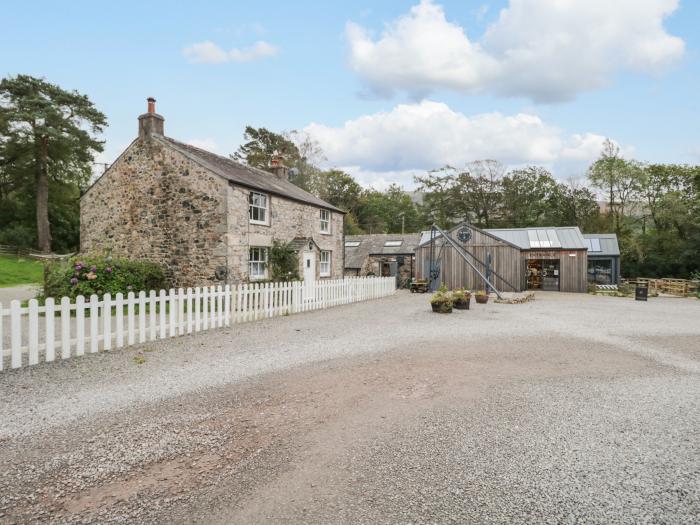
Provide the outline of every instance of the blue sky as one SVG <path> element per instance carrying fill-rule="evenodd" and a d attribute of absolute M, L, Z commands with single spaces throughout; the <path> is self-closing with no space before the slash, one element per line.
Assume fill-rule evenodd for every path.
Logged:
<path fill-rule="evenodd" d="M 3 7 L 4 28 L 0 35 L 0 71 L 3 75 L 32 74 L 86 94 L 108 115 L 104 161 L 111 162 L 136 135 L 137 116 L 145 110 L 145 97 L 155 96 L 169 136 L 225 154 L 235 151 L 246 124 L 276 130 L 303 130 L 323 146 L 327 165 L 347 168 L 365 184 L 381 187 L 394 180 L 410 188 L 413 175 L 444 163 L 461 164 L 482 158 L 495 158 L 509 165 L 540 164 L 551 168 L 559 178 L 582 175 L 604 136 L 616 140 L 626 155 L 649 161 L 700 162 L 700 64 L 700 3 L 687 0 L 617 0 L 614 4 L 600 0 L 563 2 L 559 0 L 455 1 L 337 3 L 297 2 L 210 2 L 175 4 L 163 2 L 34 2 L 31 10 L 17 1 Z"/>

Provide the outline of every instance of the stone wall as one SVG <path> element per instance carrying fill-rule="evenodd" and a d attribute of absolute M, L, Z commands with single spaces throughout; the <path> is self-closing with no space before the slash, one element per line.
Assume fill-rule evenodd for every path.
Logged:
<path fill-rule="evenodd" d="M 317 207 L 268 194 L 270 216 L 269 225 L 250 224 L 248 217 L 248 202 L 250 190 L 237 186 L 230 186 L 227 194 L 229 214 L 228 233 L 228 251 L 229 269 L 234 282 L 248 280 L 248 251 L 250 246 L 271 247 L 273 239 L 288 242 L 297 237 L 312 238 L 321 250 L 331 251 L 331 278 L 342 278 L 343 274 L 344 256 L 343 215 L 339 213 L 331 213 L 331 234 L 323 234 L 320 230 L 320 211 Z M 320 262 L 317 252 L 316 263 L 316 274 L 319 279 Z M 300 252 L 300 277 L 303 277 L 301 262 L 302 256 Z"/>
<path fill-rule="evenodd" d="M 228 188 L 226 181 L 156 140 L 140 139 L 133 142 L 102 177 L 81 198 L 81 252 L 110 252 L 114 255 L 134 259 L 146 259 L 163 265 L 169 278 L 174 286 L 191 286 L 219 283 L 214 274 L 218 267 L 226 267 L 226 251 L 227 212 L 225 196 Z"/>
<path fill-rule="evenodd" d="M 367 257 L 362 269 L 360 271 L 360 276 L 366 276 L 369 274 L 373 274 L 377 276 L 382 276 L 382 264 L 396 262 L 398 257 L 394 255 L 372 255 Z M 398 265 L 397 270 L 399 282 L 404 282 L 415 276 L 412 272 L 415 266 L 415 256 L 407 255 L 403 256 L 404 261 L 402 265 Z"/>
<path fill-rule="evenodd" d="M 331 213 L 331 235 L 320 233 L 319 208 L 272 195 L 269 196 L 270 226 L 250 224 L 248 212 L 249 189 L 233 185 L 172 148 L 157 140 L 145 138 L 134 141 L 112 166 L 81 198 L 81 252 L 106 252 L 132 259 L 145 259 L 162 264 L 174 286 L 182 287 L 241 282 L 248 279 L 249 246 L 271 246 L 273 238 L 287 242 L 297 237 L 312 237 L 320 249 L 332 251 L 331 278 L 341 278 L 343 274 L 343 214 Z M 225 277 L 217 279 L 216 272 L 223 269 Z M 319 277 L 320 263 L 317 252 L 316 266 Z"/>

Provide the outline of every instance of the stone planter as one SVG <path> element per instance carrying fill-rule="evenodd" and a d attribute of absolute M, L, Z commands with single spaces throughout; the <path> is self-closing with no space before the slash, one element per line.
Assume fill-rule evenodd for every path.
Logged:
<path fill-rule="evenodd" d="M 452 305 L 448 303 L 431 303 L 432 311 L 438 313 L 451 313 L 452 311 Z"/>

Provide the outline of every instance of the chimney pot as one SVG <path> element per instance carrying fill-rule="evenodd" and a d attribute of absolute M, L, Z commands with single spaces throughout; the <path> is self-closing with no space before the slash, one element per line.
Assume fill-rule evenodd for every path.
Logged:
<path fill-rule="evenodd" d="M 148 108 L 147 112 L 150 113 L 155 113 L 155 105 L 156 101 L 155 98 L 151 97 L 148 97 L 147 101 L 148 103 Z"/>

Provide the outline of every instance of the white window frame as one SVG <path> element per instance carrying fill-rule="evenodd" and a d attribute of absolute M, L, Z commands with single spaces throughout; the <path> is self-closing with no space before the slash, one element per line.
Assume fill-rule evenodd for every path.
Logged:
<path fill-rule="evenodd" d="M 249 251 L 248 265 L 249 273 L 249 278 L 251 281 L 256 280 L 264 280 L 268 278 L 268 262 L 269 252 L 268 247 L 260 246 L 250 246 Z"/>
<path fill-rule="evenodd" d="M 249 222 L 252 224 L 269 225 L 269 216 L 270 218 L 269 209 L 269 196 L 266 194 L 261 192 L 251 191 L 249 194 Z M 262 210 L 264 220 L 253 219 L 253 209 Z M 264 198 L 264 205 L 261 205 L 254 203 L 256 196 Z"/>
<path fill-rule="evenodd" d="M 324 234 L 331 234 L 331 214 L 330 210 L 324 209 L 320 209 L 320 232 Z"/>
<path fill-rule="evenodd" d="M 332 252 L 328 251 L 322 250 L 319 257 L 319 273 L 320 277 L 331 277 L 331 270 Z M 325 257 L 328 260 L 324 260 Z"/>

